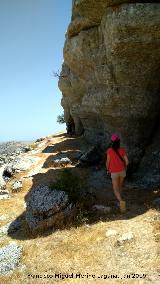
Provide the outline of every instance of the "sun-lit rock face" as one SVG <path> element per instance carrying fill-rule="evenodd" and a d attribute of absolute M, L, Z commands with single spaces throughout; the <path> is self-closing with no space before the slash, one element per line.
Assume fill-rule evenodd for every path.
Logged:
<path fill-rule="evenodd" d="M 72 15 L 72 19 L 67 31 L 64 49 L 64 61 L 59 82 L 59 87 L 63 94 L 62 105 L 64 108 L 66 123 L 71 115 L 74 120 L 76 132 L 79 135 L 84 129 L 84 134 L 87 140 L 94 144 L 100 143 L 102 147 L 106 147 L 110 140 L 110 133 L 117 132 L 120 134 L 122 142 L 127 148 L 130 154 L 131 160 L 135 163 L 139 162 L 144 155 L 146 149 L 153 141 L 157 134 L 160 114 L 160 42 L 160 1 L 102 0 L 73 0 Z"/>

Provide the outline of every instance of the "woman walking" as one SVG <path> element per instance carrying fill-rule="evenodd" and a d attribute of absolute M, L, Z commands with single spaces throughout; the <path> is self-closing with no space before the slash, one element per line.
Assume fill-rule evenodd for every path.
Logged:
<path fill-rule="evenodd" d="M 119 134 L 114 133 L 111 137 L 111 146 L 106 152 L 107 156 L 106 165 L 107 172 L 111 174 L 113 190 L 116 197 L 118 201 L 118 204 L 120 208 L 120 211 L 123 212 L 126 210 L 126 205 L 124 200 L 122 200 L 122 195 L 121 197 L 124 180 L 124 179 L 126 176 L 126 169 L 128 165 L 128 158 L 125 150 L 123 149 L 125 148 L 120 147 L 120 139 L 118 135 Z"/>

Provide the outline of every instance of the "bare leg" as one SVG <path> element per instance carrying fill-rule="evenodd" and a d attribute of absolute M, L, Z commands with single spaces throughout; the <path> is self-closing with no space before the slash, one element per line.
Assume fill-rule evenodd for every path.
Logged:
<path fill-rule="evenodd" d="M 120 203 L 120 210 L 122 213 L 126 211 L 126 202 L 122 200 Z M 124 182 L 124 177 L 120 177 L 119 179 L 119 183 L 120 193 L 122 195 L 123 184 Z"/>
<path fill-rule="evenodd" d="M 120 177 L 119 180 L 119 184 L 120 194 L 122 194 L 123 185 L 124 181 L 124 177 Z"/>
<path fill-rule="evenodd" d="M 122 201 L 121 194 L 120 193 L 119 182 L 120 184 L 119 180 L 119 176 L 118 178 L 113 178 L 112 181 L 113 190 L 116 197 L 119 202 Z"/>

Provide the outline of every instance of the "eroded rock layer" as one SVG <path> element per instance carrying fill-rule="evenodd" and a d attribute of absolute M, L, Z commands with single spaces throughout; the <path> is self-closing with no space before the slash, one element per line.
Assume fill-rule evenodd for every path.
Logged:
<path fill-rule="evenodd" d="M 157 153 L 157 159 L 160 148 L 159 143 L 154 143 L 154 138 L 159 137 L 160 95 L 160 78 L 159 80 L 160 69 L 160 1 L 106 0 L 73 0 L 72 9 L 72 19 L 67 31 L 64 49 L 64 61 L 59 82 L 59 87 L 63 94 L 62 103 L 64 110 L 66 123 L 72 117 L 74 121 L 76 133 L 81 134 L 84 130 L 84 135 L 88 141 L 94 144 L 100 144 L 105 148 L 109 142 L 111 132 L 119 132 L 122 142 L 129 151 L 130 159 L 135 165 L 145 158 L 145 152 L 152 143 L 152 151 L 149 152 L 154 166 L 153 152 Z"/>

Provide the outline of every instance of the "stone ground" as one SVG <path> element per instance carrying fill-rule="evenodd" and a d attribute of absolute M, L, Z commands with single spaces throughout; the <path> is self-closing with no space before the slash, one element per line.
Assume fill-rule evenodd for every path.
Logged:
<path fill-rule="evenodd" d="M 0 270 L 0 283 L 60 283 L 64 277 L 63 283 L 155 283 L 159 283 L 160 279 L 160 252 L 159 247 L 160 235 L 159 231 L 160 227 L 160 213 L 157 206 L 153 206 L 152 200 L 159 196 L 159 190 L 156 188 L 152 190 L 141 190 L 131 184 L 127 183 L 124 192 L 125 199 L 127 200 L 127 213 L 121 214 L 117 211 L 107 212 L 103 215 L 87 211 L 82 211 L 77 218 L 77 223 L 72 226 L 57 230 L 51 229 L 35 237 L 31 236 L 26 225 L 25 218 L 25 200 L 28 193 L 33 187 L 42 184 L 52 184 L 62 171 L 62 167 L 55 167 L 54 160 L 61 156 L 69 158 L 74 162 L 66 166 L 74 170 L 84 180 L 92 173 L 92 169 L 75 168 L 76 156 L 81 152 L 87 151 L 88 145 L 84 142 L 83 137 L 76 138 L 68 137 L 63 133 L 48 137 L 37 144 L 34 150 L 23 154 L 25 159 L 30 156 L 35 162 L 25 171 L 16 173 L 7 184 L 7 189 L 9 192 L 9 199 L 0 200 L 0 248 L 4 256 L 1 261 Z M 17 192 L 13 191 L 13 183 L 18 180 L 22 180 L 22 187 Z M 108 201 L 102 200 L 103 205 L 112 206 L 113 200 Z M 9 248 L 15 248 L 17 252 L 13 251 Z M 15 257 L 19 252 L 19 258 Z"/>

